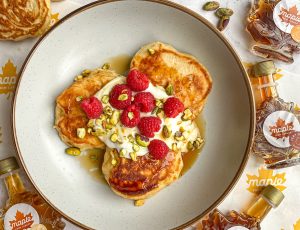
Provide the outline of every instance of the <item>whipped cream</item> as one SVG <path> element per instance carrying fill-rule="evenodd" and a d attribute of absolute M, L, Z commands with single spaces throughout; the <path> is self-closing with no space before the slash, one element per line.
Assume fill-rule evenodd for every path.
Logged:
<path fill-rule="evenodd" d="M 167 144 L 170 149 L 172 149 L 172 144 L 177 143 L 177 150 L 181 152 L 188 152 L 187 145 L 189 141 L 193 142 L 200 136 L 200 132 L 195 122 L 191 120 L 183 121 L 181 120 L 182 112 L 175 118 L 161 118 L 161 129 L 157 132 L 153 138 L 149 138 L 150 140 L 154 139 L 158 139 L 163 141 Z M 139 134 L 139 131 L 137 127 L 132 128 L 124 127 L 120 121 L 119 122 L 110 129 L 111 130 L 106 130 L 104 134 L 98 135 L 98 138 L 106 144 L 110 148 L 118 149 L 119 153 L 123 148 L 124 157 L 131 158 L 130 153 L 134 151 L 133 148 L 133 144 L 128 137 L 131 135 L 135 138 L 135 134 Z M 122 76 L 119 76 L 108 83 L 100 90 L 94 95 L 101 101 L 103 96 L 109 96 L 110 92 L 115 85 L 120 84 L 126 84 L 126 77 Z M 168 96 L 163 88 L 159 86 L 154 86 L 150 83 L 148 88 L 144 91 L 149 92 L 157 99 L 166 99 L 171 96 Z M 162 134 L 162 130 L 164 125 L 168 126 L 172 133 L 172 135 L 168 138 L 164 138 Z M 139 146 L 139 150 L 135 151 L 137 156 L 142 156 L 148 153 L 147 147 Z M 184 137 L 184 141 L 178 141 L 174 139 L 174 133 L 180 130 L 185 130 L 181 133 Z M 100 130 L 104 130 L 102 126 L 97 120 L 93 120 L 93 128 L 95 131 Z M 115 144 L 111 139 L 111 135 L 116 133 L 118 137 L 118 140 Z M 155 116 L 155 114 L 141 112 L 141 118 L 147 116 Z M 110 106 L 113 110 L 115 110 L 108 102 L 102 106 Z M 133 96 L 137 93 L 132 92 Z M 123 112 L 119 110 L 120 114 Z"/>

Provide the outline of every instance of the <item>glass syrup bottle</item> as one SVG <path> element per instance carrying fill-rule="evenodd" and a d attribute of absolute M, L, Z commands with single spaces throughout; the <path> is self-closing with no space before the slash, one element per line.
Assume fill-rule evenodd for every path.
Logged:
<path fill-rule="evenodd" d="M 271 169 L 282 168 L 300 164 L 300 112 L 295 110 L 295 105 L 291 102 L 285 102 L 279 97 L 275 81 L 273 75 L 277 72 L 273 61 L 264 61 L 253 66 L 253 76 L 258 79 L 259 84 L 257 89 L 259 93 L 258 103 L 258 107 L 256 111 L 256 127 L 254 139 L 252 147 L 252 152 L 256 155 L 263 158 L 267 167 Z"/>
<path fill-rule="evenodd" d="M 31 229 L 48 230 L 61 230 L 65 228 L 65 223 L 61 219 L 61 215 L 52 209 L 37 193 L 27 190 L 24 185 L 20 177 L 18 172 L 19 166 L 17 161 L 14 157 L 10 157 L 0 161 L 0 176 L 4 181 L 6 188 L 9 197 L 4 207 L 0 211 L 0 229 L 11 230 Z"/>
<path fill-rule="evenodd" d="M 216 209 L 211 213 L 209 215 L 207 219 L 202 220 L 198 227 L 198 230 L 260 230 L 260 223 L 266 216 L 272 208 L 277 208 L 284 198 L 283 193 L 275 187 L 271 185 L 264 188 L 258 197 L 250 206 L 245 213 L 239 213 L 235 211 L 231 211 L 226 215 Z"/>

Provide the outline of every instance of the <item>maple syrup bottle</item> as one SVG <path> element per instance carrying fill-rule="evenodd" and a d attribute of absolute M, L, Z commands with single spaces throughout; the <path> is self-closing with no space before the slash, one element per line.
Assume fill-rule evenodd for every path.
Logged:
<path fill-rule="evenodd" d="M 0 209 L 0 229 L 9 230 L 29 229 L 50 230 L 61 230 L 65 228 L 65 223 L 61 221 L 61 216 L 55 211 L 35 192 L 29 191 L 25 188 L 23 183 L 18 173 L 19 166 L 17 161 L 14 157 L 10 157 L 0 161 L 0 176 L 4 181 L 9 197 L 4 208 Z"/>
<path fill-rule="evenodd" d="M 272 208 L 277 208 L 284 198 L 283 193 L 278 189 L 272 185 L 268 185 L 268 186 L 264 188 L 259 196 L 252 204 L 245 213 L 239 213 L 235 211 L 230 211 L 228 215 L 225 215 L 218 210 L 217 209 L 210 213 L 207 219 L 201 221 L 200 225 L 198 226 L 198 230 L 259 230 L 261 221 L 263 220 Z"/>
<path fill-rule="evenodd" d="M 295 110 L 295 105 L 291 102 L 286 102 L 279 97 L 275 81 L 273 75 L 277 72 L 273 61 L 265 61 L 256 64 L 253 68 L 253 76 L 258 79 L 259 84 L 258 88 L 260 95 L 258 103 L 259 106 L 256 112 L 256 127 L 254 139 L 252 147 L 252 152 L 256 155 L 263 158 L 267 167 L 271 169 L 283 168 L 300 164 L 300 112 Z"/>

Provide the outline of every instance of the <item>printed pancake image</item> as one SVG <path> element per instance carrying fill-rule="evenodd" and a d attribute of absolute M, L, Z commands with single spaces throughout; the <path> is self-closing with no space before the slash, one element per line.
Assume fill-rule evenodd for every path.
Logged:
<path fill-rule="evenodd" d="M 212 86 L 212 80 L 207 70 L 193 56 L 179 52 L 171 46 L 156 41 L 143 47 L 133 57 L 127 77 L 118 74 L 111 70 L 98 68 L 94 70 L 84 71 L 76 81 L 59 95 L 56 100 L 55 127 L 63 142 L 72 147 L 82 150 L 100 148 L 105 150 L 103 163 L 100 167 L 108 184 L 116 194 L 127 199 L 138 200 L 143 200 L 150 197 L 179 178 L 182 172 L 184 162 L 183 155 L 191 152 L 200 150 L 204 142 L 203 138 L 197 125 L 196 120 L 203 108 Z"/>

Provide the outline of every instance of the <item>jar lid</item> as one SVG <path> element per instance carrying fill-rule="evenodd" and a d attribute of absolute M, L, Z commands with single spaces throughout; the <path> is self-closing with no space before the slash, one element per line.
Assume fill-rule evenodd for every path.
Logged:
<path fill-rule="evenodd" d="M 261 193 L 261 196 L 265 199 L 271 204 L 275 207 L 278 207 L 284 198 L 284 194 L 278 189 L 272 185 L 267 185 L 269 186 L 265 187 Z"/>
<path fill-rule="evenodd" d="M 265 76 L 270 75 L 276 73 L 276 68 L 274 62 L 271 60 L 267 61 L 260 62 L 254 65 L 252 70 L 255 77 Z"/>
<path fill-rule="evenodd" d="M 20 168 L 19 167 L 19 166 L 17 161 L 15 157 L 11 157 L 1 160 L 0 161 L 0 175 L 2 175 L 15 170 Z"/>

